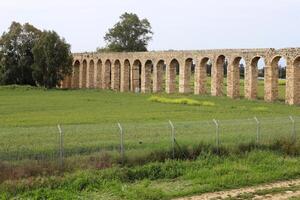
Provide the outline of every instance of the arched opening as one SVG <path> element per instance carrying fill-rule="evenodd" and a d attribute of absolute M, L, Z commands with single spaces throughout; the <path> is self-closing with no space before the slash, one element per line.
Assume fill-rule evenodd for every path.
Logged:
<path fill-rule="evenodd" d="M 165 87 L 166 77 L 166 65 L 164 61 L 165 60 L 160 60 L 156 65 L 154 68 L 153 73 L 153 92 L 155 92 L 155 93 L 164 91 L 166 86 Z"/>
<path fill-rule="evenodd" d="M 132 70 L 131 75 L 132 73 L 131 82 L 131 91 L 135 92 L 137 93 L 141 91 L 141 75 L 142 65 L 140 61 L 139 60 L 135 60 L 133 64 Z"/>
<path fill-rule="evenodd" d="M 248 68 L 249 72 L 246 72 L 246 82 L 247 82 L 245 90 L 245 97 L 249 99 L 254 99 L 258 98 L 259 99 L 263 99 L 264 97 L 264 89 L 265 85 L 264 81 L 265 77 L 265 60 L 263 57 L 257 56 L 251 60 L 250 68 Z"/>
<path fill-rule="evenodd" d="M 271 66 L 266 69 L 265 74 L 265 100 L 267 101 L 284 100 L 285 98 L 286 75 L 286 59 L 281 56 L 275 56 L 271 61 L 270 65 Z"/>
<path fill-rule="evenodd" d="M 146 93 L 149 92 L 151 92 L 153 89 L 153 80 L 152 76 L 153 72 L 153 64 L 151 60 L 147 60 L 143 69 L 142 70 L 142 88 L 141 86 L 142 92 Z"/>
<path fill-rule="evenodd" d="M 72 78 L 72 88 L 79 88 L 79 81 L 80 67 L 80 63 L 77 59 L 74 64 Z"/>
<path fill-rule="evenodd" d="M 300 104 L 300 94 L 299 90 L 300 86 L 300 56 L 299 56 L 293 61 L 292 66 L 287 66 L 286 79 L 287 83 L 286 84 L 286 103 L 290 104 L 291 105 L 295 104 L 298 105 Z"/>
<path fill-rule="evenodd" d="M 128 59 L 126 59 L 123 66 L 121 66 L 121 90 L 122 92 L 126 92 L 130 90 L 130 63 Z"/>
<path fill-rule="evenodd" d="M 114 63 L 114 64 L 112 72 L 112 80 L 111 85 L 112 83 L 111 87 L 113 90 L 120 91 L 120 79 L 121 79 L 120 75 L 121 65 L 119 60 L 116 60 Z"/>
<path fill-rule="evenodd" d="M 246 62 L 244 58 L 241 58 L 240 62 L 239 63 L 239 81 L 238 85 L 239 85 L 240 96 L 245 97 L 245 83 L 246 69 L 247 65 L 246 67 Z"/>
<path fill-rule="evenodd" d="M 211 69 L 212 64 L 211 63 L 210 59 L 207 57 L 205 57 L 201 59 L 199 64 L 195 67 L 195 74 L 194 93 L 197 94 L 205 94 L 207 91 L 207 89 L 210 85 Z"/>
<path fill-rule="evenodd" d="M 182 93 L 191 93 L 189 92 L 193 91 L 194 85 L 194 78 L 195 64 L 192 58 L 189 58 L 185 60 L 185 64 L 184 64 L 182 73 L 180 73 L 180 80 L 179 92 Z"/>
<path fill-rule="evenodd" d="M 103 71 L 103 79 L 102 77 L 103 82 L 103 84 L 102 82 L 103 89 L 111 89 L 111 62 L 110 60 L 106 60 L 105 65 Z"/>
<path fill-rule="evenodd" d="M 87 86 L 87 62 L 85 59 L 83 62 L 82 68 L 81 83 L 81 88 L 86 88 Z"/>
<path fill-rule="evenodd" d="M 211 88 L 211 92 L 212 96 L 222 96 L 224 93 L 224 75 L 226 78 L 227 74 L 227 70 L 228 62 L 225 56 L 223 55 L 219 55 L 221 56 L 218 56 L 215 63 L 212 67 L 212 71 Z"/>
<path fill-rule="evenodd" d="M 100 60 L 99 59 L 97 63 L 96 82 L 96 88 L 102 88 L 102 61 Z"/>
<path fill-rule="evenodd" d="M 261 57 L 258 57 L 258 59 L 256 63 L 255 68 L 257 68 L 257 85 L 256 83 L 257 91 L 257 98 L 260 99 L 264 99 L 265 93 L 265 70 L 266 68 L 265 59 Z"/>
<path fill-rule="evenodd" d="M 173 59 L 170 63 L 167 70 L 166 87 L 166 92 L 169 93 L 176 93 L 174 92 L 178 91 L 178 77 L 180 68 L 179 63 L 176 59 Z"/>
<path fill-rule="evenodd" d="M 228 69 L 227 78 L 227 96 L 233 98 L 239 98 L 241 93 L 243 93 L 244 83 L 245 60 L 241 57 L 237 57 L 235 58 L 234 58 L 231 64 Z"/>
<path fill-rule="evenodd" d="M 95 87 L 94 82 L 94 62 L 92 59 L 89 64 L 88 76 L 87 85 L 88 88 L 93 88 Z"/>

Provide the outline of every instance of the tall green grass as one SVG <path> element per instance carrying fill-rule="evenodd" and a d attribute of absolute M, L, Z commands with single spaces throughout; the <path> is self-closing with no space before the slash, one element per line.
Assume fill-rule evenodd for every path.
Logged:
<path fill-rule="evenodd" d="M 88 170 L 65 174 L 64 176 L 53 176 L 47 177 L 43 176 L 35 178 L 13 181 L 8 181 L 0 185 L 0 198 L 5 199 L 13 198 L 22 199 L 45 199 L 49 198 L 54 199 L 70 198 L 75 199 L 169 199 L 177 197 L 234 188 L 239 188 L 245 186 L 249 186 L 268 182 L 295 178 L 299 177 L 300 165 L 300 157 L 283 156 L 283 154 L 267 150 L 254 150 L 239 154 L 228 154 L 218 155 L 213 153 L 205 152 L 200 153 L 194 161 L 184 160 L 167 160 L 163 163 L 159 162 L 153 162 L 141 166 L 129 167 L 114 167 L 109 169 L 99 170 Z"/>

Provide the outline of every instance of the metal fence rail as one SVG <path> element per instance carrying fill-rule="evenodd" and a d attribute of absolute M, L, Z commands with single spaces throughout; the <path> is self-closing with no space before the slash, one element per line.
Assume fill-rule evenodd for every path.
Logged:
<path fill-rule="evenodd" d="M 155 151 L 171 151 L 174 159 L 175 157 L 175 149 L 179 146 L 191 146 L 203 143 L 212 145 L 218 147 L 220 146 L 233 147 L 243 143 L 269 144 L 279 139 L 284 138 L 296 141 L 300 130 L 300 116 L 285 116 L 287 117 L 265 118 L 254 117 L 249 119 L 229 120 L 221 120 L 215 119 L 207 121 L 194 121 L 178 122 L 170 120 L 163 122 L 139 123 L 96 124 L 63 125 L 38 127 L 4 127 L 0 128 L 0 162 L 4 163 L 21 164 L 27 161 L 36 161 L 40 162 L 47 161 L 56 161 L 62 166 L 67 158 L 78 162 L 82 158 L 88 159 L 90 155 L 96 157 L 100 154 L 110 154 L 111 156 L 120 157 L 123 163 L 125 158 L 146 154 Z"/>

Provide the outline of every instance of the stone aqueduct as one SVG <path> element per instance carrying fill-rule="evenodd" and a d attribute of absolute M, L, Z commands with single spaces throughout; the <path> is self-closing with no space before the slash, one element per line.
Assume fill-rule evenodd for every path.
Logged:
<path fill-rule="evenodd" d="M 208 93 L 206 86 L 206 76 L 207 78 L 206 65 L 208 62 L 212 62 L 211 77 L 211 90 L 210 92 L 212 96 L 221 96 L 225 94 L 223 90 L 224 66 L 226 60 L 228 64 L 227 71 L 227 84 L 226 93 L 228 97 L 235 98 L 240 98 L 240 61 L 242 58 L 245 62 L 245 75 L 244 88 L 245 98 L 250 99 L 256 99 L 258 90 L 258 60 L 263 57 L 265 63 L 264 72 L 264 97 L 265 101 L 270 102 L 275 101 L 278 97 L 278 62 L 281 58 L 285 58 L 287 64 L 286 73 L 286 83 L 285 102 L 291 105 L 296 104 L 300 104 L 300 48 L 288 48 L 284 49 L 238 49 L 216 50 L 184 51 L 141 52 L 127 53 L 74 53 L 73 72 L 71 76 L 66 77 L 62 83 L 62 88 L 93 88 L 110 89 L 123 92 L 139 90 L 144 93 L 151 92 L 155 93 L 164 91 L 167 93 L 172 93 L 176 92 L 183 93 L 193 93 L 199 95 Z M 194 83 L 190 85 L 192 67 L 194 64 Z M 177 88 L 176 79 L 176 75 L 179 70 L 179 88 Z"/>

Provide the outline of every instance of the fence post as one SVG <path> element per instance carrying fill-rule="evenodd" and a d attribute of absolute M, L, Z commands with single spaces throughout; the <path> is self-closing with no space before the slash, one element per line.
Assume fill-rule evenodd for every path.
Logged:
<path fill-rule="evenodd" d="M 292 139 L 294 143 L 296 140 L 296 134 L 295 121 L 293 117 L 291 116 L 289 116 L 290 119 L 292 123 Z"/>
<path fill-rule="evenodd" d="M 59 151 L 60 162 L 60 166 L 63 167 L 64 161 L 64 151 L 63 142 L 64 144 L 63 137 L 63 133 L 60 125 L 58 123 L 57 127 L 59 132 L 59 143 L 60 143 L 59 147 L 60 153 Z"/>
<path fill-rule="evenodd" d="M 216 128 L 216 142 L 217 150 L 219 151 L 220 140 L 219 137 L 219 124 L 217 120 L 213 119 L 214 124 L 215 122 Z"/>
<path fill-rule="evenodd" d="M 172 154 L 174 160 L 175 157 L 175 129 L 173 124 L 171 120 L 169 120 L 169 122 L 171 129 L 171 136 L 172 150 Z"/>
<path fill-rule="evenodd" d="M 259 144 L 260 134 L 260 122 L 257 117 L 254 117 L 254 121 L 255 120 L 257 125 L 256 132 L 256 143 Z"/>
<path fill-rule="evenodd" d="M 120 123 L 118 123 L 118 125 L 120 132 L 120 150 L 122 162 L 123 165 L 124 163 L 125 152 L 124 147 L 124 136 L 123 129 Z"/>

